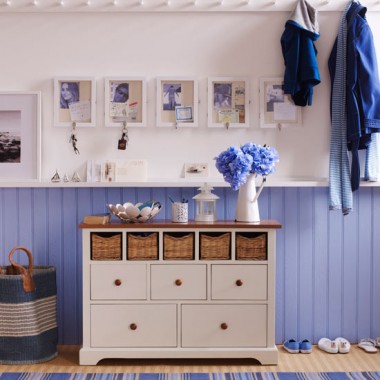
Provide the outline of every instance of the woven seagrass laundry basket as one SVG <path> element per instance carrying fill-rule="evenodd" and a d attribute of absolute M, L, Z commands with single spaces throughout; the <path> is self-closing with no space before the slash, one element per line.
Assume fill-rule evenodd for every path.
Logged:
<path fill-rule="evenodd" d="M 5 268 L 0 269 L 0 364 L 32 364 L 50 360 L 57 356 L 58 331 L 57 326 L 57 303 L 56 270 L 51 266 L 41 267 L 43 266 L 33 267 L 33 257 L 29 250 L 23 247 L 15 247 L 9 254 L 10 265 Z M 13 261 L 12 256 L 19 249 L 27 254 L 29 261 L 28 267 L 21 266 Z"/>

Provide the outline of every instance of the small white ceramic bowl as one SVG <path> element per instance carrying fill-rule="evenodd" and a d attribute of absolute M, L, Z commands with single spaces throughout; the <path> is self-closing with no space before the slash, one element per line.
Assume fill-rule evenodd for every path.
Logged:
<path fill-rule="evenodd" d="M 143 223 L 148 221 L 158 214 L 161 208 L 160 202 L 153 200 L 151 200 L 146 202 L 142 203 L 133 204 L 129 202 L 122 204 L 115 204 L 117 205 L 109 204 L 107 205 L 112 214 L 116 215 L 121 221 L 126 222 Z"/>

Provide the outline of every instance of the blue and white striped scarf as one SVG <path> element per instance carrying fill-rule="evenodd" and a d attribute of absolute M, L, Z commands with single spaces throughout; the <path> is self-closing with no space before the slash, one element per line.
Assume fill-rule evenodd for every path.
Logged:
<path fill-rule="evenodd" d="M 346 61 L 347 39 L 347 26 L 346 15 L 351 5 L 350 1 L 341 17 L 337 42 L 336 68 L 332 91 L 331 135 L 330 148 L 329 188 L 330 204 L 330 210 L 342 209 L 343 214 L 346 215 L 352 211 L 353 199 L 350 177 L 350 168 L 347 147 L 347 123 L 346 100 Z"/>

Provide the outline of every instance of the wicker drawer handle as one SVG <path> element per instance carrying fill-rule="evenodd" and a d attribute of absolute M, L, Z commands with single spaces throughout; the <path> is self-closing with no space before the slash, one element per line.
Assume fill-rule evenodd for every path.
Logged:
<path fill-rule="evenodd" d="M 181 286 L 183 282 L 182 281 L 181 279 L 176 279 L 175 282 L 176 287 L 177 286 Z"/>
<path fill-rule="evenodd" d="M 243 285 L 243 281 L 241 279 L 237 279 L 239 280 L 236 280 L 235 284 L 238 286 L 242 286 Z"/>
<path fill-rule="evenodd" d="M 137 324 L 133 323 L 132 322 L 129 326 L 131 330 L 136 330 L 137 328 Z"/>
<path fill-rule="evenodd" d="M 227 330 L 228 328 L 228 324 L 223 322 L 222 324 L 221 322 L 220 328 L 223 330 Z"/>
<path fill-rule="evenodd" d="M 116 286 L 120 286 L 122 283 L 123 282 L 119 279 L 116 279 L 114 282 L 114 283 Z"/>

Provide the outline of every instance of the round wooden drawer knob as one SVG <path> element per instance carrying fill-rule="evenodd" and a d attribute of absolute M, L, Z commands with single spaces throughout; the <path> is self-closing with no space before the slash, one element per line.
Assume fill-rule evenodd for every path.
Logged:
<path fill-rule="evenodd" d="M 131 323 L 129 327 L 130 327 L 131 330 L 136 330 L 137 328 L 137 324 L 133 323 Z"/>
<path fill-rule="evenodd" d="M 176 279 L 175 282 L 176 287 L 177 286 L 181 286 L 182 284 L 182 280 L 180 279 Z"/>
<path fill-rule="evenodd" d="M 116 286 L 120 286 L 122 283 L 123 282 L 119 279 L 116 279 L 114 282 L 114 283 Z"/>
<path fill-rule="evenodd" d="M 238 286 L 242 286 L 243 285 L 243 281 L 241 279 L 237 279 L 239 280 L 236 280 L 236 285 Z"/>
<path fill-rule="evenodd" d="M 228 327 L 227 323 L 221 323 L 220 327 L 223 331 L 224 330 L 228 329 Z"/>

